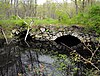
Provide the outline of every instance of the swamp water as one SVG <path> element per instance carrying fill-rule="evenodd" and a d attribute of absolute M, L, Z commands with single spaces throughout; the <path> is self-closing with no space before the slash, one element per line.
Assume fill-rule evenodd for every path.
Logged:
<path fill-rule="evenodd" d="M 15 43 L 13 43 L 9 45 L 4 45 L 4 46 L 0 48 L 0 76 L 63 76 L 67 75 L 66 71 L 72 71 L 71 68 L 72 70 L 75 66 L 71 64 L 70 60 L 69 60 L 66 55 L 66 59 L 65 59 L 62 57 L 56 52 L 55 53 L 53 49 L 52 49 L 53 47 L 49 44 L 50 45 L 46 44 L 44 46 L 44 43 L 42 43 L 38 42 L 34 44 L 33 47 L 29 48 L 30 47 L 24 47 L 22 46 L 26 46 L 28 45 L 24 44 L 21 46 Z M 66 70 L 62 69 L 63 67 L 64 66 L 68 69 Z M 71 72 L 70 76 L 72 74 Z M 65 64 L 63 65 L 61 64 Z M 69 70 L 68 68 L 69 66 Z M 66 67 L 65 65 L 66 64 Z"/>

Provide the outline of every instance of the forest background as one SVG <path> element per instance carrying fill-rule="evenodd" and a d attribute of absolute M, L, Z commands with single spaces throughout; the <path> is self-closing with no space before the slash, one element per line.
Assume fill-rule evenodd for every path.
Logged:
<path fill-rule="evenodd" d="M 32 25 L 46 25 L 53 24 L 57 26 L 60 25 L 71 25 L 75 24 L 86 27 L 88 29 L 86 30 L 91 29 L 92 29 L 96 31 L 96 32 L 100 34 L 100 29 L 99 31 L 100 27 L 100 0 L 71 0 L 69 1 L 71 2 L 67 2 L 70 0 L 62 0 L 60 3 L 58 0 L 45 0 L 45 2 L 40 4 L 38 0 L 0 0 L 0 26 L 1 24 L 3 28 L 4 27 L 6 31 L 8 30 L 12 30 L 13 27 L 17 25 L 21 26 L 24 25 L 24 21 L 23 20 L 27 21 L 25 22 L 30 22 L 30 20 L 34 20 L 34 24 Z M 19 19 L 18 16 L 21 18 L 23 19 L 21 20 Z"/>

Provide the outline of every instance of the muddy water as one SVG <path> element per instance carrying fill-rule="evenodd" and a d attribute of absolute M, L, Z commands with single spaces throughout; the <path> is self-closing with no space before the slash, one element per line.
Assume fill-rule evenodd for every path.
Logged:
<path fill-rule="evenodd" d="M 14 45 L 10 44 L 12 45 L 5 45 L 4 47 L 0 48 L 0 76 L 61 76 L 66 75 L 65 70 L 63 71 L 57 69 L 60 68 L 60 64 L 58 63 L 57 62 L 57 55 L 54 55 L 54 53 L 55 52 L 50 52 L 50 50 L 49 48 L 49 53 L 47 49 L 36 47 L 38 48 L 28 48 L 20 47 L 19 45 L 15 44 L 16 45 L 12 44 Z M 71 61 L 67 60 L 68 62 L 68 65 L 71 65 L 71 63 L 69 63 Z M 61 62 L 63 61 L 58 61 Z M 52 48 L 51 50 L 52 51 Z"/>

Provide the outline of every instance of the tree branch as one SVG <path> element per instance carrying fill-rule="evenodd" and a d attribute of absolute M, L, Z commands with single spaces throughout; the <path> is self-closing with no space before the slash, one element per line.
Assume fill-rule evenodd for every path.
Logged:
<path fill-rule="evenodd" d="M 76 51 L 75 51 L 84 61 L 91 64 L 94 68 L 98 70 L 99 73 L 100 71 L 100 70 L 97 66 L 93 65 L 95 64 L 93 63 L 87 59 L 85 58 Z M 60 43 L 63 45 L 69 49 L 69 50 L 73 51 L 75 50 L 69 47 L 63 43 Z"/>
<path fill-rule="evenodd" d="M 2 28 L 1 31 L 5 39 L 7 44 L 8 44 L 8 40 L 4 31 L 3 30 Z"/>
<path fill-rule="evenodd" d="M 33 21 L 31 21 L 29 26 L 28 26 L 26 35 L 24 39 L 25 43 L 29 46 L 27 47 L 30 47 L 26 40 L 29 33 L 30 26 L 33 24 Z"/>
<path fill-rule="evenodd" d="M 30 27 L 33 23 L 33 19 L 30 23 L 29 25 L 26 21 L 23 20 L 26 25 L 28 25 L 27 30 L 27 32 L 25 36 L 24 40 L 28 47 L 30 47 L 30 46 L 27 42 L 26 40 L 29 33 Z M 18 18 L 22 20 L 21 17 L 18 16 Z"/>
<path fill-rule="evenodd" d="M 96 49 L 92 54 L 91 59 L 90 57 L 90 61 L 92 61 L 92 59 L 97 51 L 98 51 L 99 47 L 97 48 Z"/>

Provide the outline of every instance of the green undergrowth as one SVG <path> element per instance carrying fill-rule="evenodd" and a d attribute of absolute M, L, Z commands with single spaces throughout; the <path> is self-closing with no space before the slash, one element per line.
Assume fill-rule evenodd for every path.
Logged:
<path fill-rule="evenodd" d="M 32 18 L 34 19 L 30 18 L 26 18 L 28 19 L 12 19 L 4 20 L 0 20 L 0 27 L 1 25 L 3 29 L 4 29 L 7 36 L 8 38 L 10 35 L 12 30 L 15 28 L 20 27 L 18 28 L 22 27 L 26 27 L 25 28 L 31 24 L 29 23 L 33 20 L 34 21 L 32 25 L 33 26 L 37 26 L 42 25 L 40 26 L 45 25 L 51 25 L 49 24 L 58 25 L 59 24 L 57 20 L 48 18 L 49 19 L 44 19 Z M 27 26 L 25 23 L 26 21 L 28 24 Z M 1 37 L 1 32 L 0 35 Z"/>
<path fill-rule="evenodd" d="M 39 19 L 35 19 L 34 21 L 34 25 L 42 25 L 45 24 L 43 25 L 55 24 L 59 24 L 58 21 L 59 20 L 53 19 L 47 18 L 49 19 L 41 19 L 43 20 Z"/>
<path fill-rule="evenodd" d="M 18 19 L 14 20 L 12 19 L 4 20 L 0 20 L 0 25 L 9 25 L 7 26 L 12 25 L 13 26 L 17 25 L 21 26 L 25 24 L 24 22 L 25 20 L 28 24 L 29 23 L 33 20 L 34 21 L 33 25 L 44 25 L 55 24 L 59 24 L 57 20 L 55 19 L 51 19 L 47 18 L 49 19 L 21 19 L 23 20 Z"/>
<path fill-rule="evenodd" d="M 71 19 L 69 23 L 64 23 L 57 21 L 59 20 L 49 19 L 41 19 L 43 20 L 39 19 L 33 19 L 34 20 L 33 27 L 34 25 L 37 26 L 42 25 L 40 26 L 44 25 L 48 25 L 52 24 L 58 27 L 60 25 L 67 25 L 65 26 L 69 25 L 73 25 L 74 24 L 84 26 L 86 29 L 86 31 L 90 30 L 97 31 L 95 32 L 100 33 L 100 26 L 98 25 L 94 26 L 96 25 L 87 25 L 80 23 L 76 23 L 72 20 Z M 13 20 L 15 19 L 11 19 L 7 20 L 0 20 L 0 24 L 4 29 L 9 30 L 13 29 L 13 27 L 18 26 L 25 26 L 27 25 L 23 22 L 25 21 L 29 24 L 30 23 L 32 19 L 24 19 L 20 20 L 21 19 Z M 77 20 L 76 19 L 76 21 L 77 21 Z"/>

